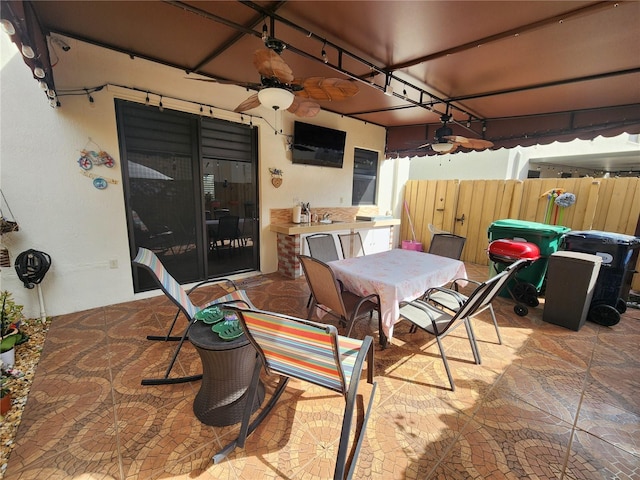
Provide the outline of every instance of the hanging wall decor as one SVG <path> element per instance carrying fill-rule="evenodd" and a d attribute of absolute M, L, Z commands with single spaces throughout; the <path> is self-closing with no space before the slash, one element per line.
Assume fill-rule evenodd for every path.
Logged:
<path fill-rule="evenodd" d="M 77 162 L 82 170 L 82 173 L 93 180 L 93 186 L 97 189 L 102 190 L 108 187 L 108 183 L 116 184 L 119 182 L 114 179 L 106 179 L 99 175 L 95 175 L 88 172 L 95 165 L 103 165 L 109 168 L 113 168 L 115 165 L 115 160 L 105 151 L 90 138 L 84 148 L 80 151 L 81 155 Z M 98 147 L 98 151 L 92 150 L 88 150 L 87 147 L 92 143 Z"/>
<path fill-rule="evenodd" d="M 272 177 L 271 181 L 272 185 L 276 188 L 280 187 L 282 183 L 282 174 L 283 174 L 282 170 L 273 168 L 269 168 L 269 172 L 270 172 Z"/>

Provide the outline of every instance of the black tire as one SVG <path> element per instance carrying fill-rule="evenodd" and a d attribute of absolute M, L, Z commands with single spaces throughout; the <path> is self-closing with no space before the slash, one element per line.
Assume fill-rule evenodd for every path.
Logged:
<path fill-rule="evenodd" d="M 529 297 L 537 297 L 537 290 L 533 284 L 527 283 L 516 283 L 513 288 L 513 295 L 516 301 L 520 302 L 525 303 Z"/>
<path fill-rule="evenodd" d="M 619 297 L 616 303 L 616 310 L 621 314 L 625 313 L 627 309 L 627 304 L 625 300 Z"/>
<path fill-rule="evenodd" d="M 528 313 L 528 308 L 525 306 L 520 304 L 516 304 L 514 307 L 514 312 L 519 316 L 526 316 Z"/>
<path fill-rule="evenodd" d="M 588 314 L 587 319 L 592 322 L 605 326 L 613 326 L 620 322 L 620 313 L 613 307 L 609 305 L 605 304 L 599 304 L 591 307 Z"/>
<path fill-rule="evenodd" d="M 525 299 L 525 303 L 529 306 L 532 307 L 536 307 L 539 305 L 539 301 L 537 297 L 535 296 L 529 296 Z"/>

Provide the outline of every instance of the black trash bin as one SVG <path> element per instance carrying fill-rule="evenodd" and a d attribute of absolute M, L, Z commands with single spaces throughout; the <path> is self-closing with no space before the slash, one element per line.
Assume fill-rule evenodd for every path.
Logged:
<path fill-rule="evenodd" d="M 592 299 L 587 319 L 598 324 L 609 326 L 617 324 L 620 319 L 620 314 L 626 312 L 626 299 L 622 297 L 623 284 L 626 278 L 630 278 L 634 266 L 630 263 L 635 249 L 640 247 L 640 237 L 594 230 L 586 231 L 572 231 L 565 234 L 562 239 L 561 250 L 580 252 L 597 255 L 602 258 L 602 262 Z"/>

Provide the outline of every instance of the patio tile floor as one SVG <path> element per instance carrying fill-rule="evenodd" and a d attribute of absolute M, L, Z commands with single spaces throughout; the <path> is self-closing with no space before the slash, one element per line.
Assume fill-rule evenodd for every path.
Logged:
<path fill-rule="evenodd" d="M 443 340 L 456 385 L 456 392 L 449 391 L 446 374 L 433 338 L 421 332 L 410 334 L 407 323 L 398 323 L 391 347 L 383 351 L 376 345 L 376 398 L 354 478 L 399 479 L 640 479 L 640 310 L 629 308 L 618 325 L 610 328 L 588 323 L 578 332 L 542 322 L 543 303 L 524 317 L 515 316 L 511 300 L 499 297 L 494 303 L 504 344 L 499 345 L 487 311 L 473 320 L 483 364 L 475 365 L 464 329 L 458 329 Z M 163 296 L 53 318 L 4 479 L 145 479 L 332 478 L 343 400 L 301 382 L 291 381 L 276 409 L 248 441 L 217 466 L 210 458 L 237 433 L 238 426 L 212 427 L 200 423 L 191 410 L 201 382 L 159 386 L 140 386 L 141 378 L 162 376 L 175 345 L 145 340 L 148 334 L 164 334 L 176 311 Z M 256 307 L 305 317 L 308 289 L 304 279 L 292 280 L 274 273 L 241 283 Z M 200 373 L 200 358 L 188 342 L 182 349 L 174 375 Z M 373 335 L 377 340 L 377 320 L 358 322 L 355 336 Z M 466 265 L 471 278 L 485 279 L 486 266 Z M 218 294 L 213 286 L 194 297 L 196 305 Z M 268 394 L 275 383 L 265 376 Z"/>

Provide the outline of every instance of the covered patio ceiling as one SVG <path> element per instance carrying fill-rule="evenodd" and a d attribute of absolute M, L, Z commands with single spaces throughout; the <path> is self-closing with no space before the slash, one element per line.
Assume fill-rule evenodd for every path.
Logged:
<path fill-rule="evenodd" d="M 449 113 L 453 135 L 491 140 L 495 148 L 573 140 L 640 132 L 640 2 L 546 1 L 241 1 L 81 1 L 7 1 L 2 1 L 2 18 L 12 20 L 17 30 L 12 39 L 19 45 L 28 42 L 36 50 L 34 59 L 24 59 L 32 69 L 42 66 L 49 86 L 55 88 L 55 70 L 51 68 L 48 50 L 63 48 L 52 39 L 59 34 L 181 69 L 190 75 L 240 83 L 261 81 L 253 63 L 253 51 L 263 47 L 263 29 L 288 45 L 281 55 L 296 77 L 334 77 L 353 80 L 360 92 L 347 100 L 318 102 L 323 109 L 388 128 L 387 154 L 402 156 L 435 154 L 429 147 L 418 147 L 432 141 L 444 115 Z"/>

